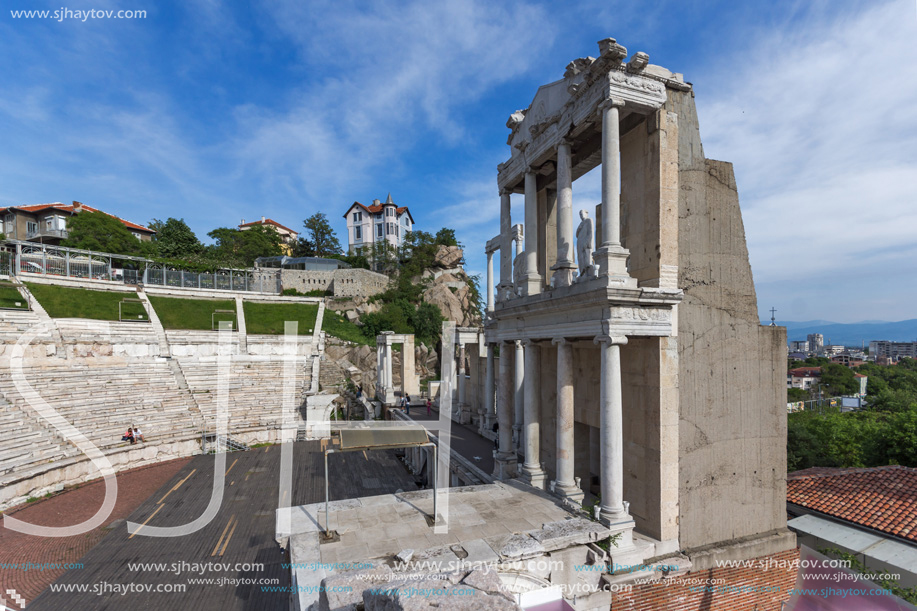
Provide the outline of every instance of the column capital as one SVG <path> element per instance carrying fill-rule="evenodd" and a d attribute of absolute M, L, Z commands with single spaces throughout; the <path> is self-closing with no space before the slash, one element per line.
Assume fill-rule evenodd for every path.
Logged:
<path fill-rule="evenodd" d="M 625 101 L 624 99 L 612 96 L 605 99 L 599 103 L 598 108 L 603 111 L 610 108 L 623 108 L 625 105 Z"/>
<path fill-rule="evenodd" d="M 507 187 L 501 187 L 499 190 L 499 194 L 501 197 L 505 195 L 509 195 L 513 192 Z"/>
<path fill-rule="evenodd" d="M 538 345 L 539 340 L 533 339 L 523 339 L 525 340 L 521 340 L 524 346 L 528 347 L 533 346 L 537 347 Z"/>
<path fill-rule="evenodd" d="M 517 349 L 522 347 L 525 340 L 517 339 L 513 341 Z"/>
<path fill-rule="evenodd" d="M 557 147 L 559 148 L 561 146 L 566 146 L 572 148 L 573 140 L 568 136 L 563 136 L 557 143 Z"/>
<path fill-rule="evenodd" d="M 604 343 L 608 343 L 612 345 L 625 345 L 629 342 L 627 336 L 621 335 L 604 335 L 599 335 L 594 338 L 594 343 L 597 344 Z"/>
<path fill-rule="evenodd" d="M 558 345 L 560 346 L 565 345 L 570 343 L 570 340 L 567 339 L 562 337 L 558 337 L 556 338 L 552 338 L 551 343 L 554 345 Z"/>

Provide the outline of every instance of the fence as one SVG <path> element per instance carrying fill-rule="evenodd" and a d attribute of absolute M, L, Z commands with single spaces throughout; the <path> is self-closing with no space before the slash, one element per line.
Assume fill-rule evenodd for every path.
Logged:
<path fill-rule="evenodd" d="M 281 292 L 280 270 L 240 270 L 226 269 L 213 272 L 191 272 L 143 258 L 73 249 L 64 247 L 8 240 L 0 251 L 0 275 L 32 274 L 70 278 L 99 280 L 134 285 L 140 284 L 182 289 L 200 289 L 277 294 Z"/>

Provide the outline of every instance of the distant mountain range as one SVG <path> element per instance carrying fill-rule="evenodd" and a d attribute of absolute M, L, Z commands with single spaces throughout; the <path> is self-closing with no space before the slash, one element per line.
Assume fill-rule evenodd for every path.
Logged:
<path fill-rule="evenodd" d="M 917 341 L 917 319 L 896 322 L 890 322 L 869 320 L 855 323 L 839 323 L 823 320 L 816 320 L 796 322 L 792 321 L 778 321 L 778 325 L 787 327 L 788 341 L 797 341 L 806 340 L 808 334 L 819 333 L 825 337 L 825 344 L 856 346 L 868 345 L 869 341 L 884 340 L 903 342 Z M 760 323 L 764 325 L 770 325 L 770 319 Z"/>

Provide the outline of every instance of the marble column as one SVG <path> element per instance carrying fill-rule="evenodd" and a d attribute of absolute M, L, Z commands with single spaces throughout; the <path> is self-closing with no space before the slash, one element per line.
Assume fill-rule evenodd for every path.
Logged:
<path fill-rule="evenodd" d="M 530 169 L 525 175 L 524 183 L 525 187 L 524 220 L 525 250 L 525 272 L 523 286 L 523 295 L 533 295 L 541 292 L 542 280 L 538 270 L 538 221 L 537 198 L 537 185 L 536 174 Z"/>
<path fill-rule="evenodd" d="M 525 400 L 526 400 L 523 387 L 525 374 L 524 365 L 524 355 L 523 342 L 520 340 L 515 340 L 514 379 L 514 422 L 513 426 L 514 448 L 518 450 L 522 448 L 523 416 Z"/>
<path fill-rule="evenodd" d="M 466 383 L 465 354 L 465 347 L 464 343 L 460 343 L 458 353 L 458 365 L 457 369 L 458 385 L 459 421 L 463 424 L 467 424 L 468 414 L 468 408 L 466 402 Z"/>
<path fill-rule="evenodd" d="M 537 488 L 543 489 L 545 485 L 545 476 L 540 464 L 540 390 L 539 385 L 540 359 L 540 347 L 533 341 L 526 339 L 524 353 L 524 395 L 525 399 L 524 414 L 524 463 L 522 467 L 522 477 L 531 485 Z"/>
<path fill-rule="evenodd" d="M 571 146 L 568 140 L 564 140 L 557 146 L 557 223 L 556 227 L 557 261 L 551 268 L 554 272 L 553 278 L 555 287 L 570 286 L 573 282 L 575 268 L 572 191 L 572 169 Z"/>
<path fill-rule="evenodd" d="M 386 394 L 388 395 L 390 389 L 393 393 L 392 354 L 392 346 L 387 340 L 384 347 L 384 370 Z"/>
<path fill-rule="evenodd" d="M 494 476 L 500 479 L 512 478 L 516 476 L 516 455 L 512 445 L 514 370 L 514 351 L 512 342 L 501 342 L 500 347 L 500 374 L 499 393 L 497 399 L 498 420 L 499 424 L 499 448 L 495 461 Z"/>
<path fill-rule="evenodd" d="M 493 425 L 496 419 L 495 404 L 495 379 L 494 356 L 494 345 L 491 343 L 487 343 L 487 351 L 485 376 L 484 401 L 485 411 L 484 426 L 487 431 L 492 431 Z"/>
<path fill-rule="evenodd" d="M 557 338 L 552 341 L 557 347 L 557 393 L 556 468 L 555 493 L 580 503 L 584 496 L 582 490 L 576 486 L 574 468 L 574 399 L 573 376 L 573 356 L 572 345 L 567 339 Z"/>
<path fill-rule="evenodd" d="M 486 310 L 488 313 L 492 313 L 494 309 L 494 277 L 493 252 L 491 251 L 486 252 L 487 258 L 487 295 Z"/>
<path fill-rule="evenodd" d="M 501 198 L 500 233 L 500 278 L 497 299 L 503 301 L 513 294 L 513 260 L 512 249 L 513 245 L 510 191 L 503 189 L 500 193 Z"/>
<path fill-rule="evenodd" d="M 376 351 L 377 361 L 376 395 L 377 398 L 384 399 L 384 389 L 385 385 L 384 378 L 384 351 L 381 344 L 377 343 Z"/>
<path fill-rule="evenodd" d="M 624 473 L 623 438 L 623 418 L 620 347 L 628 342 L 626 336 L 599 336 L 594 341 L 600 345 L 601 354 L 600 375 L 600 425 L 601 469 L 600 480 L 601 490 L 600 519 L 608 525 L 632 520 L 624 507 L 623 490 Z"/>
<path fill-rule="evenodd" d="M 604 276 L 628 276 L 626 262 L 629 252 L 621 246 L 620 207 L 621 177 L 620 152 L 620 109 L 624 104 L 623 100 L 612 98 L 604 101 L 600 107 L 603 115 L 602 132 L 602 227 L 601 231 L 602 243 L 593 256 L 599 267 L 599 275 Z"/>

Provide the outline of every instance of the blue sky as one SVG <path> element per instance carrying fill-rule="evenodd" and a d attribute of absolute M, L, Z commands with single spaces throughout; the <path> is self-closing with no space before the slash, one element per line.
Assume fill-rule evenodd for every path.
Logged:
<path fill-rule="evenodd" d="M 0 21 L 0 136 L 0 206 L 78 200 L 143 224 L 154 218 L 183 217 L 203 239 L 209 230 L 267 216 L 296 229 L 314 212 L 326 212 L 343 238 L 343 213 L 354 200 L 368 203 L 391 192 L 396 203 L 410 207 L 418 228 L 434 231 L 443 225 L 456 228 L 472 274 L 484 271 L 483 243 L 499 231 L 495 165 L 508 157 L 506 117 L 527 106 L 539 85 L 560 78 L 569 60 L 597 53 L 596 40 L 609 36 L 694 83 L 706 156 L 734 162 L 761 313 L 776 306 L 779 320 L 829 319 L 843 322 L 915 318 L 917 138 L 917 8 L 912 0 L 885 2 L 734 2 L 678 1 L 636 5 L 622 2 L 306 2 L 287 0 L 230 4 L 208 1 L 96 0 L 67 9 L 146 10 L 145 19 L 13 19 L 10 9 L 61 9 L 63 4 L 4 0 Z M 574 183 L 574 206 L 590 207 L 599 201 L 599 180 L 595 171 Z"/>

